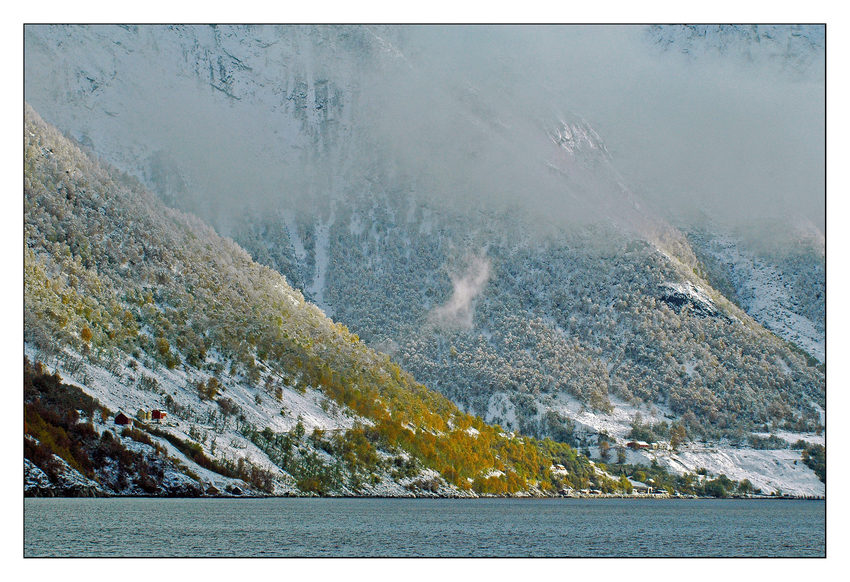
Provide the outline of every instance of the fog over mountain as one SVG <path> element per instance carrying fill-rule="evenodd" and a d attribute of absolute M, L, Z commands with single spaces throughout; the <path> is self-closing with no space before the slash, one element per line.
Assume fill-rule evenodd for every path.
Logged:
<path fill-rule="evenodd" d="M 26 28 L 27 99 L 78 137 L 145 143 L 157 148 L 161 167 L 173 161 L 187 180 L 226 215 L 234 204 L 275 205 L 293 192 L 323 194 L 344 190 L 336 176 L 368 178 L 378 163 L 417 184 L 417 192 L 451 203 L 522 205 L 560 222 L 595 217 L 594 191 L 609 188 L 603 179 L 584 186 L 585 194 L 545 170 L 556 153 L 549 138 L 561 122 L 587 122 L 631 188 L 668 217 L 691 219 L 697 211 L 738 225 L 766 217 L 807 220 L 823 230 L 824 54 L 821 28 L 784 31 L 785 42 L 747 38 L 748 31 L 705 31 L 702 35 L 633 26 L 469 27 L 416 27 L 256 27 L 244 33 L 232 27 L 140 28 L 128 30 L 112 27 Z M 291 121 L 278 118 L 289 104 L 307 109 L 302 120 L 326 120 L 311 152 L 292 140 Z M 232 104 L 226 109 L 196 98 L 199 84 Z M 747 39 L 748 52 L 710 49 L 729 45 L 728 38 Z M 60 43 L 61 51 L 50 50 L 51 42 Z"/>
<path fill-rule="evenodd" d="M 787 443 L 822 440 L 825 373 L 824 226 L 824 29 L 816 26 L 26 26 L 25 34 L 26 99 L 44 119 L 148 187 L 169 205 L 194 213 L 247 250 L 252 259 L 282 274 L 304 297 L 426 384 L 468 411 L 506 429 L 572 443 L 593 457 L 602 441 L 622 445 L 630 438 L 669 439 L 675 424 L 695 445 L 687 454 L 630 452 L 630 462 L 656 461 L 678 473 L 703 467 L 776 489 L 815 491 L 822 485 L 805 465 L 790 465 Z"/>
<path fill-rule="evenodd" d="M 373 93 L 384 98 L 378 123 L 394 139 L 395 149 L 419 159 L 438 160 L 443 180 L 461 189 L 503 193 L 527 205 L 541 204 L 549 214 L 563 196 L 564 185 L 536 188 L 539 160 L 547 160 L 545 145 L 532 138 L 567 114 L 579 115 L 595 129 L 630 184 L 640 184 L 640 194 L 676 217 L 701 209 L 739 224 L 769 213 L 801 215 L 823 225 L 823 178 L 824 140 L 823 45 L 799 47 L 810 58 L 797 69 L 778 69 L 770 64 L 777 54 L 761 60 L 706 52 L 690 59 L 672 51 L 662 51 L 652 32 L 639 27 L 516 27 L 428 28 L 410 30 L 414 66 L 398 87 L 381 88 Z M 700 46 L 724 40 L 708 31 Z"/>

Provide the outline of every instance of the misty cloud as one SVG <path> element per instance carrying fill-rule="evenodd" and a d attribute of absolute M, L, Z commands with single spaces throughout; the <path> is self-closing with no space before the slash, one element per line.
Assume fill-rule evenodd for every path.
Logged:
<path fill-rule="evenodd" d="M 738 224 L 755 219 L 802 215 L 822 226 L 824 218 L 824 90 L 820 56 L 809 69 L 793 75 L 773 64 L 782 55 L 769 55 L 760 60 L 710 52 L 691 59 L 674 52 L 663 52 L 648 41 L 642 26 L 545 27 L 420 27 L 408 32 L 412 66 L 399 67 L 400 88 L 393 88 L 382 102 L 382 116 L 373 124 L 412 169 L 411 173 L 434 177 L 436 190 L 481 201 L 517 201 L 555 220 L 588 217 L 569 197 L 570 183 L 547 176 L 540 166 L 554 154 L 543 136 L 555 129 L 559 120 L 579 116 L 599 133 L 625 183 L 654 208 L 677 219 L 703 214 Z M 596 190 L 610 187 L 602 181 L 588 187 L 581 198 L 592 201 Z"/>
<path fill-rule="evenodd" d="M 660 49 L 640 26 L 418 26 L 414 27 L 187 27 L 173 31 L 145 26 L 134 32 L 108 27 L 61 29 L 62 50 L 52 49 L 49 27 L 26 28 L 26 97 L 44 117 L 129 166 L 140 151 L 156 155 L 157 167 L 178 167 L 186 196 L 202 198 L 211 218 L 226 217 L 245 206 L 273 209 L 348 195 L 380 180 L 459 210 L 520 207 L 553 224 L 592 221 L 630 205 L 632 215 L 660 214 L 681 221 L 703 216 L 736 224 L 775 218 L 800 218 L 824 229 L 824 114 L 823 51 L 803 60 L 773 53 L 753 54 L 751 44 L 738 51 L 696 51 L 700 38 L 689 39 L 689 53 Z M 566 124 L 592 127 L 607 147 L 608 159 L 587 151 L 569 154 L 550 138 Z M 117 40 L 137 50 L 111 52 Z M 797 68 L 790 72 L 775 62 L 784 58 Z"/>
<path fill-rule="evenodd" d="M 433 309 L 428 316 L 428 323 L 434 326 L 447 329 L 468 329 L 472 328 L 474 312 L 474 301 L 483 290 L 490 278 L 490 261 L 486 257 L 470 256 L 463 272 L 451 276 L 453 290 L 450 299 L 444 304 Z"/>

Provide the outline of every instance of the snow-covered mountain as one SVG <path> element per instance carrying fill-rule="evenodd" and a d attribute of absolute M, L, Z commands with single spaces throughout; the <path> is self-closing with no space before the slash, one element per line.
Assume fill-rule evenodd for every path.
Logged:
<path fill-rule="evenodd" d="M 820 25 L 705 25 L 659 26 L 647 27 L 646 35 L 649 41 L 662 50 L 686 55 L 690 59 L 720 57 L 740 60 L 749 64 L 758 64 L 795 77 L 810 77 L 822 80 L 825 76 L 824 55 L 826 46 L 825 27 Z"/>
<path fill-rule="evenodd" d="M 642 195 L 619 170 L 620 139 L 616 149 L 561 95 L 562 85 L 530 84 L 510 46 L 497 51 L 486 29 L 466 37 L 433 29 L 378 27 L 26 27 L 26 97 L 45 118 L 113 164 L 134 175 L 172 205 L 198 214 L 273 269 L 369 344 L 389 354 L 419 380 L 447 395 L 464 409 L 508 428 L 536 435 L 552 435 L 592 449 L 601 435 L 624 443 L 638 411 L 657 427 L 660 441 L 672 422 L 685 425 L 691 437 L 715 443 L 669 463 L 674 470 L 705 468 L 793 492 L 793 478 L 780 480 L 728 460 L 752 431 L 788 431 L 809 438 L 822 426 L 824 376 L 800 350 L 823 362 L 823 255 L 793 248 L 767 256 L 720 226 L 706 233 L 667 214 L 657 198 Z M 736 55 L 808 72 L 823 54 L 819 29 L 774 27 L 767 29 L 651 27 L 638 34 L 650 52 L 660 46 L 697 58 Z M 788 284 L 776 280 L 794 263 L 811 276 Z M 448 63 L 432 56 L 435 45 L 460 57 Z M 773 450 L 757 450 L 753 455 L 779 455 Z M 797 491 L 818 492 L 807 484 Z"/>

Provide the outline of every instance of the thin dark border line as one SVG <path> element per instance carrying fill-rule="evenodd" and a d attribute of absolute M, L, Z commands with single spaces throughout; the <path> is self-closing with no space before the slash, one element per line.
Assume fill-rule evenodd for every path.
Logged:
<path fill-rule="evenodd" d="M 687 25 L 681 22 L 605 23 L 443 23 L 438 22 L 420 23 L 280 23 L 267 22 L 243 23 L 232 22 L 222 23 L 169 23 L 165 22 L 153 23 L 75 23 L 23 22 L 22 49 L 23 66 L 22 71 L 22 136 L 25 132 L 26 94 L 26 26 L 116 26 L 129 24 L 140 26 L 268 25 L 295 26 L 512 26 L 651 26 L 676 26 Z M 784 26 L 800 25 L 824 27 L 824 184 L 823 198 L 824 202 L 824 382 L 824 438 L 825 458 L 828 464 L 827 442 L 828 438 L 828 385 L 826 372 L 828 347 L 828 287 L 827 234 L 828 198 L 827 194 L 828 160 L 827 150 L 828 114 L 828 65 L 828 24 L 824 22 L 743 22 L 739 23 L 705 22 L 688 22 L 692 25 L 721 26 L 745 25 Z M 807 558 L 827 558 L 828 552 L 827 520 L 828 516 L 828 478 L 824 483 L 824 556 Z M 23 504 L 22 543 L 25 539 L 26 529 L 26 496 L 23 496 Z M 24 326 L 26 325 L 25 308 L 25 277 L 22 281 L 22 311 Z M 26 256 L 26 236 L 24 227 L 22 234 L 22 266 Z M 94 557 L 73 556 L 82 559 L 99 559 Z M 22 190 L 22 205 L 25 205 L 25 195 Z M 23 214 L 23 227 L 26 223 L 25 208 Z M 677 559 L 676 555 L 662 557 Z M 24 448 L 21 444 L 22 459 Z M 26 551 L 23 543 L 21 551 Z M 22 167 L 22 186 L 24 180 Z M 22 355 L 26 355 L 22 348 Z"/>
<path fill-rule="evenodd" d="M 501 22 L 469 22 L 465 23 L 449 22 L 434 22 L 415 23 L 378 22 L 195 22 L 25 22 L 22 26 L 209 26 L 411 26 L 446 26 L 457 27 L 464 26 L 469 27 L 492 26 L 506 27 L 535 26 L 618 26 L 622 27 L 641 26 L 799 26 L 826 26 L 827 22 L 734 22 L 730 23 L 714 22 L 649 22 L 627 23 L 575 22 L 568 23 L 534 22 L 505 23 Z"/>

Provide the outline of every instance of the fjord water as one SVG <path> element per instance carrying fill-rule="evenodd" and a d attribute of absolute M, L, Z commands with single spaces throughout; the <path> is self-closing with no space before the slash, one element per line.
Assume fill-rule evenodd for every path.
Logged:
<path fill-rule="evenodd" d="M 25 556 L 145 557 L 212 556 L 488 556 L 610 557 L 621 556 L 825 556 L 825 505 L 824 501 L 754 500 L 510 499 L 286 499 L 155 499 L 151 498 L 63 499 L 25 499 Z"/>

